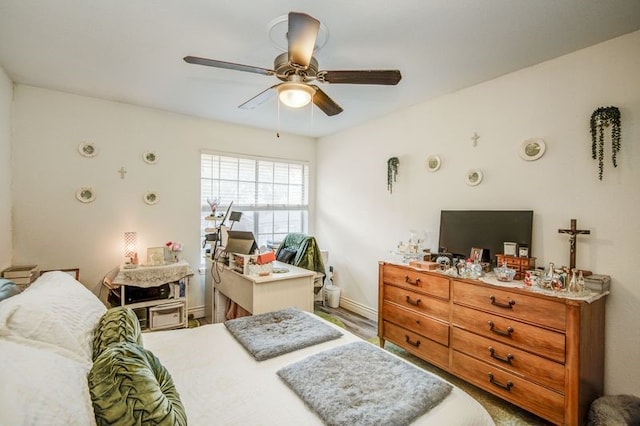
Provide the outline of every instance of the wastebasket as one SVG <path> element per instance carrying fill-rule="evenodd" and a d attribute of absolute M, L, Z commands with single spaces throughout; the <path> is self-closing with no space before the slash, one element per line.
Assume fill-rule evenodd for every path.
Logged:
<path fill-rule="evenodd" d="M 338 308 L 340 300 L 340 294 L 341 288 L 333 285 L 326 285 L 325 288 L 326 297 L 328 306 L 332 308 Z"/>

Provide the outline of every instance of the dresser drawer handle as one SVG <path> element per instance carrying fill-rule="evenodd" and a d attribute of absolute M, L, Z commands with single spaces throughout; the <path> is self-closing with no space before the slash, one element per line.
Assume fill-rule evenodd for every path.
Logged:
<path fill-rule="evenodd" d="M 492 373 L 488 373 L 490 383 L 507 391 L 511 391 L 512 386 L 513 388 L 513 384 L 511 381 L 507 381 L 507 383 L 503 384 L 496 380 L 495 379 Z"/>
<path fill-rule="evenodd" d="M 405 282 L 411 285 L 418 286 L 421 281 L 419 278 L 415 279 L 415 281 L 412 281 L 409 276 L 405 276 Z"/>
<path fill-rule="evenodd" d="M 489 319 L 488 323 L 490 330 L 491 331 L 502 336 L 511 337 L 511 333 L 513 333 L 514 329 L 510 326 L 507 327 L 506 331 L 505 331 L 495 328 L 495 324 L 490 320 Z"/>
<path fill-rule="evenodd" d="M 495 350 L 493 347 L 489 347 L 488 349 L 491 357 L 497 360 L 511 365 L 513 363 L 511 362 L 514 357 L 513 355 L 509 353 L 506 357 L 502 357 L 498 355 L 495 354 Z"/>
<path fill-rule="evenodd" d="M 509 309 L 513 309 L 513 305 L 516 303 L 513 299 L 509 299 L 507 304 L 496 302 L 496 300 L 495 296 L 491 295 L 489 297 L 491 304 L 499 307 Z"/>
<path fill-rule="evenodd" d="M 415 341 L 416 342 L 411 341 L 410 337 L 407 335 L 405 335 L 405 337 L 406 343 L 407 343 L 417 348 L 419 347 L 421 342 L 419 340 Z"/>
<path fill-rule="evenodd" d="M 418 299 L 414 301 L 409 297 L 411 296 L 406 296 L 406 301 L 407 303 L 417 307 L 421 303 L 421 299 Z"/>

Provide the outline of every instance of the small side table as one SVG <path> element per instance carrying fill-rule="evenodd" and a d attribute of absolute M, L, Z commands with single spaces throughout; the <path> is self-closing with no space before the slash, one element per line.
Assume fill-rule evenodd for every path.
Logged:
<path fill-rule="evenodd" d="M 116 276 L 111 283 L 115 290 L 119 290 L 121 306 L 126 306 L 132 308 L 140 320 L 142 326 L 148 326 L 148 330 L 153 330 L 184 327 L 188 327 L 188 284 L 193 272 L 189 264 L 185 260 L 174 263 L 155 266 L 139 266 L 131 269 L 121 266 Z M 127 302 L 127 287 L 134 287 L 148 289 L 135 292 L 148 295 L 144 300 Z M 170 291 L 168 297 L 164 297 L 159 290 L 164 284 L 169 284 Z M 184 286 L 179 285 L 182 281 Z"/>

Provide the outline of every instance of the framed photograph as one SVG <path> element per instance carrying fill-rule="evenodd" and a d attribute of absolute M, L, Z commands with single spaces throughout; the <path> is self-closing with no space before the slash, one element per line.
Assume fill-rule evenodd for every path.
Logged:
<path fill-rule="evenodd" d="M 470 259 L 474 262 L 481 262 L 483 253 L 483 249 L 481 248 L 472 248 L 471 251 L 470 255 Z"/>
<path fill-rule="evenodd" d="M 426 162 L 426 166 L 428 170 L 428 171 L 433 172 L 438 171 L 441 165 L 441 160 L 439 156 L 437 155 L 431 155 L 427 157 Z"/>
<path fill-rule="evenodd" d="M 509 256 L 516 256 L 517 248 L 517 243 L 513 242 L 504 242 L 504 255 Z"/>
<path fill-rule="evenodd" d="M 529 139 L 522 142 L 519 153 L 522 159 L 529 161 L 533 161 L 538 159 L 544 154 L 546 147 L 545 142 L 541 139 L 536 138 L 532 139 Z"/>
<path fill-rule="evenodd" d="M 529 257 L 529 248 L 526 246 L 520 246 L 518 250 L 519 256 L 520 257 Z"/>
<path fill-rule="evenodd" d="M 154 247 L 150 248 L 147 248 L 147 266 L 154 266 L 163 265 L 165 257 L 164 255 L 165 247 Z"/>

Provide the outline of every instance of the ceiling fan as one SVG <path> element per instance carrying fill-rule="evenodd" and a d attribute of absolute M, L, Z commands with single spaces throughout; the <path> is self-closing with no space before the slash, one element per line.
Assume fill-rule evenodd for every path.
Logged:
<path fill-rule="evenodd" d="M 275 84 L 239 106 L 243 109 L 253 109 L 271 98 L 277 93 L 283 103 L 291 107 L 301 107 L 307 105 L 311 101 L 327 115 L 332 116 L 340 113 L 344 110 L 315 84 L 309 84 L 315 81 L 320 83 L 347 84 L 397 85 L 401 78 L 400 70 L 318 70 L 318 62 L 313 56 L 314 49 L 320 26 L 320 21 L 304 13 L 290 12 L 288 16 L 288 51 L 277 56 L 274 61 L 274 69 L 270 69 L 192 56 L 187 56 L 182 59 L 188 63 L 260 74 L 270 76 L 274 75 L 283 82 Z"/>

